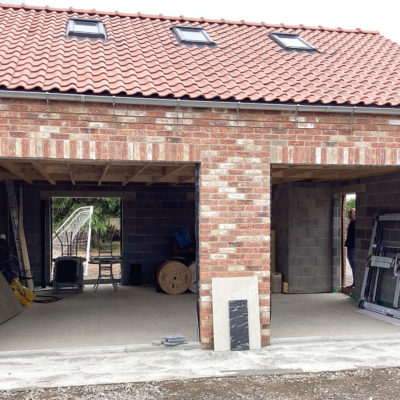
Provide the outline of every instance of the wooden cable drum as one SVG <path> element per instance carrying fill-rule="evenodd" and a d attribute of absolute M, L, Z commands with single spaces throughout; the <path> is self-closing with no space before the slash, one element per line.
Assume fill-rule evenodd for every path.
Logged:
<path fill-rule="evenodd" d="M 160 287 L 165 293 L 175 295 L 184 293 L 188 289 L 191 279 L 191 274 L 189 268 L 185 265 L 177 261 L 173 261 L 169 260 L 171 261 L 167 261 L 160 266 L 157 272 L 157 280 Z"/>
<path fill-rule="evenodd" d="M 190 270 L 191 274 L 191 278 L 188 289 L 189 289 L 190 292 L 195 293 L 196 293 L 197 278 L 196 269 L 196 261 L 194 261 L 190 263 L 187 268 Z"/>

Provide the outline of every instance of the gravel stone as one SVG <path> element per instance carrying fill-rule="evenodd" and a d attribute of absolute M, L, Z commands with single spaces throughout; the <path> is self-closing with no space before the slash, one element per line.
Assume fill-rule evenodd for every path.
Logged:
<path fill-rule="evenodd" d="M 279 375 L 245 376 L 222 378 L 209 378 L 182 380 L 153 381 L 142 383 L 135 383 L 63 387 L 0 391 L 0 399 L 17 400 L 115 400 L 123 399 L 136 400 L 234 400 L 238 399 L 257 400 L 398 400 L 400 391 L 400 368 L 374 369 L 371 368 L 347 371 L 287 374 Z"/>

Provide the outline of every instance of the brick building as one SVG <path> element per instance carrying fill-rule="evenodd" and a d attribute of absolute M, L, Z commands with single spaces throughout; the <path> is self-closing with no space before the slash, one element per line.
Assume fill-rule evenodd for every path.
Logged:
<path fill-rule="evenodd" d="M 144 267 L 144 279 L 148 283 L 165 257 L 168 233 L 184 225 L 196 231 L 200 338 L 204 349 L 213 347 L 212 277 L 257 277 L 261 345 L 270 344 L 270 231 L 276 230 L 276 270 L 281 272 L 292 294 L 336 291 L 341 285 L 341 203 L 343 194 L 357 192 L 357 277 L 361 277 L 371 229 L 371 217 L 377 212 L 396 212 L 400 185 L 400 74 L 400 46 L 374 32 L 195 19 L 3 5 L 0 9 L 0 179 L 14 179 L 24 193 L 25 228 L 32 271 L 36 283 L 49 282 L 50 262 L 48 209 L 51 196 L 119 196 L 122 200 L 122 249 L 135 255 Z M 8 228 L 4 201 L 1 220 L 3 230 Z"/>

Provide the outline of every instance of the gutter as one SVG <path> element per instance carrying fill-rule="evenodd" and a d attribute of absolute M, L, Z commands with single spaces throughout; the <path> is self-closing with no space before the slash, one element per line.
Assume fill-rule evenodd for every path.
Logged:
<path fill-rule="evenodd" d="M 220 101 L 168 99 L 113 96 L 91 95 L 61 93 L 17 91 L 0 90 L 0 98 L 30 99 L 51 101 L 50 100 L 60 101 L 83 102 L 109 103 L 115 105 L 120 104 L 177 107 L 206 108 L 217 108 L 241 110 L 287 111 L 300 112 L 339 113 L 362 114 L 375 114 L 400 115 L 400 108 L 377 107 L 355 106 L 327 105 L 284 104 L 264 103 L 244 103 L 236 101 Z"/>

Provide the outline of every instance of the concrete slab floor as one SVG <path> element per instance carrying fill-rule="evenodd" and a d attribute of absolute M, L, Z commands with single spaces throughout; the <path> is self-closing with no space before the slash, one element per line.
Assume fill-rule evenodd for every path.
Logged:
<path fill-rule="evenodd" d="M 64 299 L 55 303 L 43 304 L 36 303 L 14 318 L 0 325 L 0 352 L 18 350 L 52 349 L 149 344 L 167 334 L 183 334 L 188 341 L 198 341 L 195 295 L 190 293 L 177 296 L 172 296 L 156 292 L 152 286 L 120 286 L 116 293 L 110 285 L 101 285 L 95 294 L 91 286 L 87 286 L 83 294 L 63 294 Z M 271 339 L 297 337 L 359 335 L 400 333 L 400 326 L 395 326 L 357 313 L 358 309 L 350 297 L 339 293 L 324 293 L 320 294 L 272 294 L 271 299 Z"/>
<path fill-rule="evenodd" d="M 92 290 L 92 286 L 87 286 L 82 294 L 63 293 L 64 300 L 46 304 L 35 303 L 14 318 L 0 325 L 0 351 L 67 348 L 137 344 L 151 344 L 153 340 L 161 340 L 162 336 L 170 334 L 183 334 L 188 341 L 198 341 L 195 294 L 187 293 L 177 296 L 172 296 L 162 293 L 157 293 L 153 287 L 140 286 L 120 286 L 116 293 L 110 284 L 100 285 L 96 293 Z"/>
<path fill-rule="evenodd" d="M 357 313 L 359 309 L 354 301 L 347 295 L 340 293 L 322 293 L 318 294 L 271 294 L 271 338 L 318 336 L 333 336 L 400 333 L 400 327 L 389 324 Z"/>

